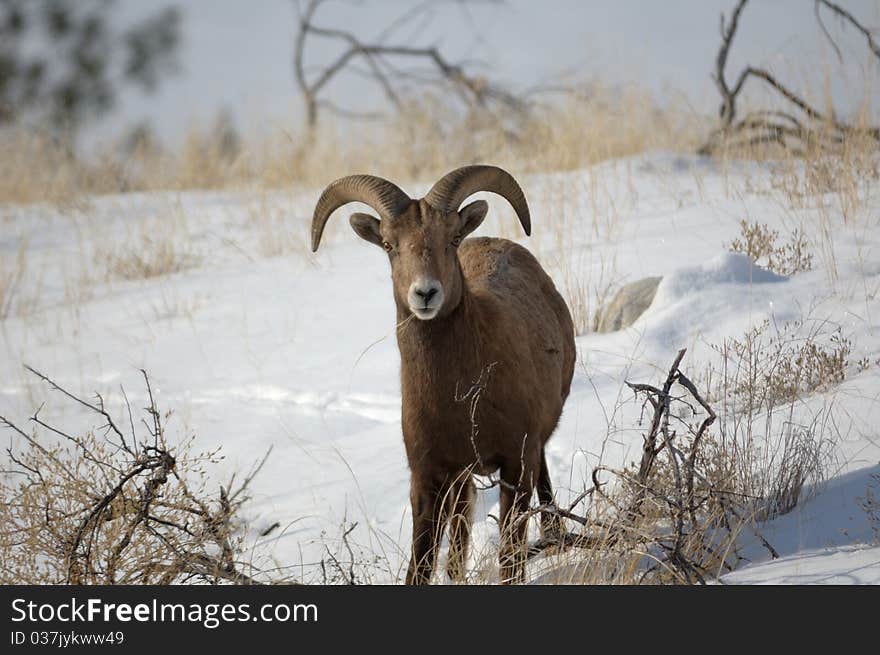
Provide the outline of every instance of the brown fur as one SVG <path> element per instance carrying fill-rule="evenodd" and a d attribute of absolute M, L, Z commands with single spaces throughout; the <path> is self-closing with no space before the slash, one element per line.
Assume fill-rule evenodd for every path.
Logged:
<path fill-rule="evenodd" d="M 447 523 L 451 529 L 448 572 L 453 579 L 463 578 L 470 528 L 470 507 L 473 496 L 471 473 L 490 474 L 500 469 L 502 534 L 500 560 L 502 581 L 520 581 L 524 572 L 525 521 L 515 521 L 516 514 L 527 508 L 536 486 L 542 503 L 553 502 L 552 489 L 543 448 L 558 423 L 571 383 L 575 361 L 574 327 L 566 304 L 534 256 L 525 248 L 502 238 L 474 238 L 455 244 L 483 221 L 488 205 L 480 200 L 448 215 L 418 200 L 393 221 L 381 221 L 360 213 L 351 218 L 357 234 L 388 249 L 399 325 L 398 333 L 401 367 L 403 437 L 411 473 L 411 497 L 413 517 L 413 542 L 407 584 L 425 584 L 432 578 L 437 548 Z M 435 319 L 419 321 L 410 312 L 406 291 L 417 276 L 427 276 L 441 281 L 446 297 Z"/>

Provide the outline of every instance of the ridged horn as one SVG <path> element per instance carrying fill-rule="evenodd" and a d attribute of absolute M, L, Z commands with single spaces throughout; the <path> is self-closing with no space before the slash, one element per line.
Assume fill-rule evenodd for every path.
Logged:
<path fill-rule="evenodd" d="M 412 201 L 407 194 L 394 184 L 382 178 L 370 175 L 351 175 L 336 180 L 326 187 L 316 205 L 313 216 L 311 233 L 312 239 L 312 252 L 317 251 L 327 221 L 332 212 L 349 202 L 361 202 L 367 204 L 380 214 L 381 219 L 391 220 L 402 212 Z"/>
<path fill-rule="evenodd" d="M 473 165 L 455 169 L 437 181 L 425 197 L 426 202 L 435 208 L 448 212 L 457 211 L 464 200 L 474 193 L 482 191 L 493 192 L 505 198 L 515 210 L 527 236 L 531 234 L 530 212 L 523 191 L 513 177 L 503 169 L 494 166 L 482 165 Z"/>

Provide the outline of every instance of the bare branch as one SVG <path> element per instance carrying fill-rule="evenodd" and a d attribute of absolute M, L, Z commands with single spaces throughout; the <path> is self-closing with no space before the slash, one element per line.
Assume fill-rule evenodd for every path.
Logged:
<path fill-rule="evenodd" d="M 841 145 L 849 137 L 866 136 L 880 142 L 880 127 L 863 127 L 838 120 L 834 115 L 828 116 L 819 111 L 767 70 L 746 65 L 732 85 L 728 81 L 725 71 L 730 50 L 739 25 L 740 16 L 748 0 L 739 0 L 728 21 L 721 15 L 721 43 L 716 57 L 713 78 L 721 96 L 720 123 L 699 150 L 700 154 L 711 154 L 723 144 L 739 147 L 766 144 L 775 144 L 797 153 L 803 152 L 799 146 L 792 146 L 791 141 L 803 145 L 814 143 L 836 146 Z M 753 78 L 760 80 L 806 117 L 803 121 L 787 111 L 753 111 L 737 122 L 737 101 L 748 80 Z M 875 56 L 880 57 L 880 45 L 874 40 L 872 32 L 861 24 L 855 17 L 837 4 L 828 0 L 815 0 L 814 11 L 819 24 L 841 60 L 842 53 L 825 27 L 819 8 L 824 7 L 852 25 L 865 36 L 868 47 Z M 784 125 L 773 121 L 772 118 L 781 118 L 790 124 Z"/>
<path fill-rule="evenodd" d="M 341 73 L 353 70 L 352 63 L 362 61 L 367 67 L 366 75 L 377 84 L 391 105 L 398 111 L 403 107 L 400 86 L 401 81 L 416 79 L 411 69 L 398 69 L 391 64 L 390 59 L 427 64 L 437 77 L 422 83 L 447 83 L 466 107 L 486 108 L 491 102 L 519 111 L 525 110 L 525 103 L 515 95 L 491 83 L 483 77 L 466 72 L 464 64 L 451 62 L 435 46 L 421 47 L 387 41 L 398 29 L 425 14 L 434 4 L 427 2 L 419 3 L 394 20 L 372 41 L 364 41 L 351 31 L 316 25 L 313 18 L 325 0 L 310 0 L 300 14 L 294 54 L 294 72 L 306 109 L 306 123 L 310 130 L 317 124 L 319 110 L 325 107 L 343 116 L 373 118 L 376 114 L 346 110 L 320 97 L 328 84 Z M 310 36 L 333 40 L 345 45 L 343 51 L 331 62 L 318 68 L 317 74 L 310 77 L 305 63 L 306 41 Z"/>
<path fill-rule="evenodd" d="M 70 399 L 91 410 L 103 416 L 107 422 L 107 426 L 119 437 L 121 444 L 125 450 L 131 454 L 135 454 L 128 447 L 123 433 L 116 425 L 112 418 L 105 410 L 100 395 L 98 405 L 94 405 L 76 396 L 56 383 L 51 379 L 28 365 L 24 365 L 24 368 L 48 384 L 53 389 L 65 395 Z"/>
<path fill-rule="evenodd" d="M 836 44 L 825 29 L 820 16 L 819 7 L 824 6 L 839 17 L 848 22 L 863 35 L 866 39 L 868 47 L 876 57 L 880 58 L 880 46 L 874 38 L 871 30 L 862 25 L 853 15 L 838 4 L 829 0 L 815 0 L 815 10 L 817 18 L 822 26 L 826 36 L 832 44 L 839 55 L 841 54 Z"/>

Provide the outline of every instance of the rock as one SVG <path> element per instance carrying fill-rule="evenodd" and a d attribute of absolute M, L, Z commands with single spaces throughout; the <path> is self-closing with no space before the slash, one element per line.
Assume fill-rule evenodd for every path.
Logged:
<path fill-rule="evenodd" d="M 605 333 L 621 330 L 633 324 L 650 306 L 655 296 L 661 277 L 648 277 L 628 284 L 621 288 L 609 303 L 600 309 L 596 317 L 596 332 Z"/>

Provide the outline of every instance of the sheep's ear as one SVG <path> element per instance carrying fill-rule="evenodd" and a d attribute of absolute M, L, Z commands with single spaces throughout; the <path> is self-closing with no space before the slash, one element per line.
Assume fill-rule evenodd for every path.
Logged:
<path fill-rule="evenodd" d="M 383 242 L 380 231 L 380 221 L 373 216 L 363 213 L 353 213 L 350 218 L 350 224 L 359 237 L 371 243 L 381 246 Z"/>
<path fill-rule="evenodd" d="M 488 211 L 488 203 L 483 200 L 477 200 L 465 206 L 459 210 L 460 221 L 459 237 L 463 238 L 475 230 L 483 221 Z"/>

